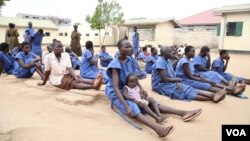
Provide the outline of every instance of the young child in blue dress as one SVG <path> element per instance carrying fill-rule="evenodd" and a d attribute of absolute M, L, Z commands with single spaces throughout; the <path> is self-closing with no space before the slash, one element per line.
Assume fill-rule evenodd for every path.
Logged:
<path fill-rule="evenodd" d="M 143 93 L 142 93 L 140 88 L 138 85 L 138 78 L 137 74 L 133 73 L 132 73 L 128 75 L 127 80 L 127 85 L 125 85 L 122 91 L 122 93 L 123 95 L 126 100 L 130 100 L 136 103 L 140 109 L 144 110 L 144 111 L 155 119 L 157 123 L 159 123 L 163 122 L 166 118 L 167 117 L 161 114 L 159 109 L 158 104 L 154 98 L 153 97 L 149 97 Z M 151 107 L 153 110 L 153 111 L 149 108 Z M 154 110 L 155 112 L 155 113 L 153 112 Z"/>

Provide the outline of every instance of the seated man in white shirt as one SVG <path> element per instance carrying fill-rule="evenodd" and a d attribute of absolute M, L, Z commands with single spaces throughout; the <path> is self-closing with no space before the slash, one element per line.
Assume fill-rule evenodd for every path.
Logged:
<path fill-rule="evenodd" d="M 59 88 L 67 90 L 72 89 L 93 89 L 100 90 L 100 89 L 102 85 L 102 80 L 103 76 L 100 72 L 95 80 L 85 79 L 82 78 L 74 73 L 71 62 L 70 57 L 67 53 L 63 53 L 63 46 L 61 42 L 59 41 L 55 41 L 53 45 L 54 51 L 46 56 L 45 61 L 45 78 L 42 83 L 38 83 L 39 86 L 45 85 L 48 78 L 50 79 L 50 83 L 55 86 Z"/>

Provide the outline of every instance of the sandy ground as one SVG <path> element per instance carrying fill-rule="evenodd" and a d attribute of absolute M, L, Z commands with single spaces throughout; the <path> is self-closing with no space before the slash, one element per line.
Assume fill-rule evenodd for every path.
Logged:
<path fill-rule="evenodd" d="M 110 104 L 105 96 L 103 91 L 87 90 L 89 91 L 74 90 L 66 91 L 57 89 L 49 84 L 43 87 L 38 87 L 36 83 L 40 82 L 38 74 L 36 74 L 30 79 L 17 79 L 13 76 L 1 75 L 0 78 L 0 141 L 90 141 L 114 141 L 118 140 L 123 141 L 155 141 L 159 140 L 158 136 L 150 129 L 145 126 L 137 123 L 144 128 L 142 131 L 135 128 L 126 122 L 117 114 L 110 109 Z M 231 96 L 227 96 L 225 100 L 217 104 L 210 102 L 202 102 L 194 101 L 190 102 L 175 100 L 171 100 L 167 97 L 159 95 L 151 91 L 150 74 L 148 77 L 141 82 L 150 95 L 154 97 L 163 104 L 177 108 L 188 110 L 199 108 L 203 108 L 203 113 L 193 121 L 186 123 L 182 121 L 181 117 L 170 115 L 163 125 L 175 125 L 175 131 L 166 139 L 169 141 L 201 141 L 221 141 L 221 128 L 222 124 L 250 124 L 250 99 L 244 100 Z M 228 68 L 229 72 L 250 78 L 250 55 L 231 54 L 231 59 Z M 250 97 L 250 87 L 249 85 L 244 93 Z M 212 51 L 211 55 L 213 60 L 219 54 Z M 117 48 L 108 48 L 107 50 L 113 54 Z M 104 90 L 105 86 L 101 88 Z"/>

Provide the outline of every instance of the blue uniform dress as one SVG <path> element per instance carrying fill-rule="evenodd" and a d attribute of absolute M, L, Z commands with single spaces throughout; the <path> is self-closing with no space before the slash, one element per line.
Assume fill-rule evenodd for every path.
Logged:
<path fill-rule="evenodd" d="M 75 53 L 72 52 L 70 53 L 69 54 L 71 61 L 73 70 L 74 69 L 76 69 L 78 65 L 79 67 L 81 64 L 81 62 Z"/>
<path fill-rule="evenodd" d="M 98 59 L 96 58 L 95 58 L 90 50 L 86 49 L 85 49 L 82 55 L 81 61 L 80 72 L 81 77 L 89 79 L 95 79 L 100 71 L 101 72 L 103 73 L 103 82 L 106 83 L 107 83 L 108 79 L 108 77 L 106 73 L 106 71 L 104 71 L 98 70 L 97 66 L 95 64 L 91 64 L 90 61 L 90 59 Z"/>
<path fill-rule="evenodd" d="M 101 53 L 99 55 L 100 58 L 106 59 L 108 60 L 102 61 L 101 59 L 100 64 L 102 67 L 107 67 L 109 64 L 113 59 L 113 57 L 108 54 L 110 53 L 101 51 Z"/>
<path fill-rule="evenodd" d="M 143 79 L 146 78 L 147 74 L 146 71 L 141 70 L 139 67 L 137 60 L 135 58 L 131 57 L 131 62 L 134 64 L 130 67 L 135 67 L 132 69 L 136 71 L 133 72 L 136 73 L 138 75 L 139 79 Z"/>
<path fill-rule="evenodd" d="M 36 70 L 36 67 L 34 66 L 30 68 L 23 68 L 18 62 L 18 64 L 15 70 L 15 74 L 17 78 L 28 78 L 32 77 L 32 76 Z M 20 59 L 24 61 L 23 62 L 26 64 L 30 64 L 29 63 L 36 58 L 36 54 L 32 53 L 34 52 L 29 52 L 28 55 L 25 55 L 24 52 L 20 52 L 16 55 L 15 59 L 16 57 L 16 60 Z"/>
<path fill-rule="evenodd" d="M 11 51 L 11 55 L 14 59 L 17 54 L 18 53 L 22 51 L 17 47 L 16 47 L 12 49 L 14 50 Z"/>
<path fill-rule="evenodd" d="M 142 52 L 140 52 L 138 56 L 137 60 L 144 60 L 142 59 L 146 60 L 147 58 L 147 56 Z"/>
<path fill-rule="evenodd" d="M 139 47 L 140 49 L 139 42 L 139 33 L 135 32 L 132 32 L 132 43 L 133 53 L 135 54 L 139 54 Z"/>
<path fill-rule="evenodd" d="M 151 61 L 155 61 L 154 62 L 158 59 L 158 55 L 152 55 L 148 56 L 148 57 L 146 61 L 146 72 L 149 74 L 153 73 L 152 72 L 152 68 L 154 63 Z"/>
<path fill-rule="evenodd" d="M 30 43 L 30 38 L 34 33 L 35 35 L 35 30 L 32 28 L 28 27 L 24 30 L 29 32 L 28 33 L 27 35 L 26 31 L 24 37 L 24 42 L 26 42 Z"/>
<path fill-rule="evenodd" d="M 194 74 L 194 70 L 193 65 L 192 65 L 190 60 L 187 59 L 189 58 L 183 57 L 184 58 L 180 59 L 177 65 L 176 70 L 176 76 L 182 79 L 183 80 L 182 83 L 186 85 L 190 86 L 197 89 L 203 90 L 207 90 L 211 88 L 211 84 L 199 81 L 189 79 L 184 73 L 183 69 L 183 65 L 186 64 L 190 65 L 189 66 L 190 71 L 192 74 L 192 75 Z"/>
<path fill-rule="evenodd" d="M 35 30 L 32 28 L 28 27 L 24 30 L 27 31 L 25 30 L 29 31 L 30 36 L 31 35 L 35 34 Z"/>
<path fill-rule="evenodd" d="M 163 82 L 158 71 L 158 69 L 160 69 L 166 71 L 167 77 L 170 78 L 174 78 L 175 76 L 175 74 L 171 60 L 165 60 L 164 58 L 160 57 L 159 57 L 153 66 L 152 75 L 151 81 L 152 89 L 160 94 L 167 96 L 173 99 L 188 100 L 192 100 L 197 96 L 198 92 L 197 90 L 192 87 L 186 85 L 181 83 L 178 84 L 178 87 L 177 84 L 178 83 Z"/>
<path fill-rule="evenodd" d="M 35 53 L 36 55 L 41 57 L 42 59 L 42 51 L 41 46 L 44 35 L 41 35 L 37 33 L 36 33 L 31 36 L 34 38 L 32 42 L 31 40 L 31 48 L 32 46 L 31 52 Z"/>
<path fill-rule="evenodd" d="M 113 86 L 112 77 L 112 69 L 114 69 L 118 70 L 119 84 L 119 89 L 121 92 L 123 88 L 126 84 L 126 81 L 127 77 L 130 73 L 134 73 L 136 67 L 134 63 L 132 62 L 131 57 L 127 57 L 127 58 L 126 62 L 121 62 L 116 58 L 114 58 L 112 62 L 109 65 L 107 69 L 107 74 L 109 78 L 109 80 L 107 84 L 106 83 L 105 93 L 113 105 L 115 105 L 118 109 L 120 111 L 125 114 L 126 112 L 126 110 L 124 106 L 117 97 Z M 139 114 L 141 112 L 137 104 L 129 100 L 125 100 L 131 109 L 132 111 L 133 116 L 135 116 Z"/>
<path fill-rule="evenodd" d="M 223 70 L 224 66 L 224 63 L 223 58 L 222 60 L 219 56 L 218 58 L 214 60 L 212 64 L 212 68 L 216 68 L 214 69 L 227 80 L 230 81 L 232 80 L 233 76 L 232 74 L 224 72 Z M 241 77 L 237 77 L 238 80 L 243 80 L 243 78 Z"/>
<path fill-rule="evenodd" d="M 14 74 L 15 66 L 16 66 L 16 62 L 14 58 L 8 53 L 3 53 L 5 52 L 0 51 L 0 59 L 3 63 L 3 69 L 4 73 L 9 74 Z"/>
<path fill-rule="evenodd" d="M 201 66 L 206 67 L 208 62 L 208 61 L 207 57 L 201 57 L 200 55 L 196 55 L 192 61 L 192 63 L 194 67 L 194 73 L 200 75 L 201 75 L 208 79 L 212 80 L 216 83 L 221 83 L 224 78 L 218 73 L 214 71 L 200 71 L 194 66 L 197 65 L 203 65 Z"/>
<path fill-rule="evenodd" d="M 115 54 L 114 58 L 118 58 L 120 55 L 119 49 Z"/>

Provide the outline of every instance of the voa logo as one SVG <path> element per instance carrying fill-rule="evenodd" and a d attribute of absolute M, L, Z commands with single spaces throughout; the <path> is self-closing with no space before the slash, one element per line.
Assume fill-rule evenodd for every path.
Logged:
<path fill-rule="evenodd" d="M 240 129 L 226 129 L 227 135 L 229 136 L 233 135 L 234 136 L 246 136 L 245 130 L 244 129 L 238 130 Z"/>

